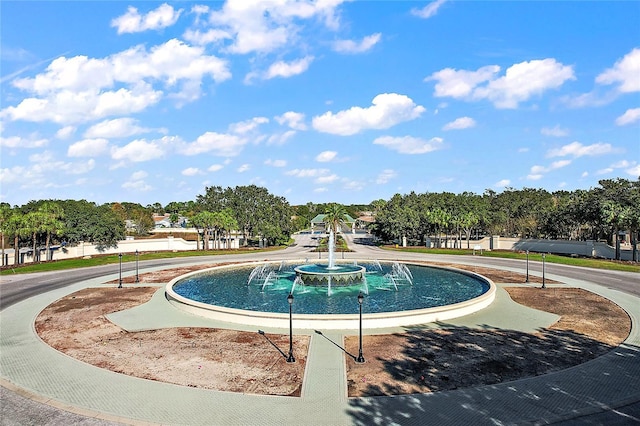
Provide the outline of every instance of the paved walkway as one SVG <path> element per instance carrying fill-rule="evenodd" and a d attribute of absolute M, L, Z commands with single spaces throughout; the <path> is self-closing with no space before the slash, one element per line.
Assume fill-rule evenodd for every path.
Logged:
<path fill-rule="evenodd" d="M 189 388 L 129 377 L 79 362 L 50 348 L 37 337 L 33 328 L 34 319 L 42 309 L 62 296 L 88 286 L 100 285 L 114 276 L 90 280 L 31 298 L 0 311 L 0 362 L 1 384 L 15 393 L 2 392 L 2 424 L 19 424 L 21 418 L 29 418 L 31 424 L 110 424 L 119 422 L 131 424 L 242 425 L 265 424 L 290 425 L 309 424 L 319 425 L 420 424 L 518 424 L 559 422 L 569 419 L 585 424 L 584 419 L 601 419 L 599 412 L 620 424 L 640 422 L 640 329 L 640 298 L 592 283 L 574 280 L 568 270 L 567 275 L 546 275 L 551 279 L 596 292 L 616 302 L 630 313 L 634 328 L 626 342 L 611 353 L 581 365 L 555 373 L 496 385 L 430 394 L 367 398 L 347 398 L 344 356 L 333 342 L 342 343 L 343 336 L 354 331 L 333 331 L 321 334 L 312 333 L 301 398 L 248 395 Z M 499 289 L 496 301 L 492 306 L 474 314 L 447 322 L 459 326 L 490 326 L 528 331 L 551 324 L 557 317 L 512 303 L 504 290 Z M 110 315 L 111 320 L 128 329 L 144 329 L 183 325 L 243 327 L 221 323 L 190 315 L 168 306 L 160 290 L 148 303 L 132 310 Z M 43 405 L 35 404 L 36 412 L 25 417 L 7 407 L 7 401 L 18 407 L 29 406 L 20 395 Z M 483 259 L 463 261 L 482 265 Z M 504 268 L 521 271 L 519 264 Z M 638 280 L 638 274 L 628 274 L 629 279 Z"/>

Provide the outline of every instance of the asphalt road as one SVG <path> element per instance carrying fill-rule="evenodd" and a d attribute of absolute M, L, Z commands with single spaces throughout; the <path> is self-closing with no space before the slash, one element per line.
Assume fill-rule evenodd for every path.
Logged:
<path fill-rule="evenodd" d="M 33 296 L 83 281 L 119 272 L 120 264 L 109 265 L 46 273 L 22 274 L 0 277 L 0 310 Z M 296 235 L 296 245 L 281 251 L 238 255 L 223 255 L 199 257 L 163 259 L 138 262 L 141 273 L 150 268 L 162 268 L 194 263 L 219 262 L 242 259 L 248 261 L 253 261 L 267 259 L 316 259 L 316 254 L 309 251 L 318 245 L 312 234 Z M 386 251 L 373 246 L 359 244 L 355 242 L 361 235 L 346 234 L 349 245 L 355 252 L 345 253 L 344 258 L 383 259 L 427 260 L 449 262 L 453 259 L 458 262 L 480 263 L 486 266 L 504 267 L 526 269 L 526 261 L 476 256 L 453 256 Z M 545 274 L 554 274 L 567 276 L 579 280 L 591 282 L 636 296 L 640 296 L 640 274 L 578 267 L 545 263 Z M 529 265 L 530 273 L 542 273 L 542 262 L 530 260 Z M 122 263 L 123 274 L 135 271 L 135 262 Z M 336 253 L 338 260 L 343 258 L 341 253 Z"/>

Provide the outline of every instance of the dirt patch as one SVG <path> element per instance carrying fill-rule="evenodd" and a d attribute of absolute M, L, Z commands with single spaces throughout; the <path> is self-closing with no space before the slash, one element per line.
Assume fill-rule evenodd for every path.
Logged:
<path fill-rule="evenodd" d="M 186 266 L 150 272 L 146 272 L 138 275 L 139 284 L 152 283 L 167 283 L 180 276 L 188 273 L 211 268 L 241 263 L 239 262 L 225 262 L 227 263 L 222 263 L 198 265 Z M 137 284 L 135 275 L 122 277 L 122 282 L 126 284 Z M 120 279 L 117 279 L 106 282 L 106 284 L 117 284 Z"/>
<path fill-rule="evenodd" d="M 176 328 L 130 333 L 121 329 L 106 319 L 103 315 L 139 305 L 149 300 L 157 288 L 149 287 L 130 288 L 88 288 L 72 294 L 55 302 L 39 314 L 35 324 L 37 332 L 43 340 L 56 349 L 84 362 L 116 372 L 147 379 L 206 389 L 259 394 L 299 396 L 301 389 L 309 341 L 309 336 L 293 336 L 295 363 L 288 363 L 273 345 L 288 353 L 289 341 L 287 335 L 261 335 L 254 333 L 208 328 Z"/>
<path fill-rule="evenodd" d="M 615 304 L 606 299 L 584 290 L 571 288 L 506 288 L 518 303 L 561 315 L 561 319 L 550 328 L 531 334 L 511 330 L 479 329 L 452 326 L 444 329 L 419 329 L 391 335 L 363 336 L 365 364 L 358 364 L 350 357 L 346 358 L 349 396 L 365 396 L 431 392 L 497 383 L 561 370 L 588 361 L 609 351 L 622 342 L 630 333 L 631 323 L 625 311 Z M 348 336 L 345 340 L 346 350 L 352 354 L 358 354 L 358 336 Z"/>

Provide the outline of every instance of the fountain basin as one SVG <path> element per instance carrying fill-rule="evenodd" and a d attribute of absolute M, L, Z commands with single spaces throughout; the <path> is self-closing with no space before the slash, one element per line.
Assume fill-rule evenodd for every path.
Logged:
<path fill-rule="evenodd" d="M 260 290 L 260 285 L 246 285 L 246 279 L 248 272 L 244 272 L 244 284 L 236 284 L 237 288 L 245 292 L 240 294 L 232 292 L 225 297 L 239 303 L 222 306 L 222 302 L 205 303 L 178 293 L 174 287 L 178 287 L 192 279 L 198 279 L 200 275 L 213 274 L 233 274 L 236 269 L 244 267 L 250 271 L 252 267 L 261 263 L 248 263 L 239 265 L 228 265 L 190 273 L 177 278 L 168 283 L 165 289 L 165 295 L 170 304 L 176 308 L 193 314 L 234 325 L 241 329 L 252 327 L 262 328 L 267 327 L 287 329 L 289 325 L 288 305 L 286 299 L 290 287 L 279 290 L 270 288 Z M 447 320 L 476 312 L 488 306 L 494 301 L 496 294 L 495 284 L 490 280 L 477 274 L 452 268 L 438 268 L 433 269 L 444 272 L 450 272 L 456 282 L 462 275 L 482 285 L 482 293 L 473 297 L 440 306 L 421 307 L 420 303 L 403 310 L 402 307 L 393 307 L 391 311 L 371 313 L 377 305 L 383 304 L 382 309 L 386 308 L 400 295 L 391 290 L 371 290 L 390 298 L 383 302 L 376 302 L 374 293 L 366 295 L 363 305 L 363 327 L 373 329 L 403 327 Z M 293 316 L 293 325 L 295 329 L 324 330 L 335 329 L 354 330 L 359 327 L 358 305 L 356 297 L 360 290 L 359 286 L 339 286 L 333 296 L 327 296 L 322 287 L 311 286 L 300 286 L 294 291 Z M 307 293 L 321 293 L 329 306 L 346 300 L 346 313 L 305 313 L 305 297 L 309 295 L 296 293 L 303 287 Z M 279 305 L 261 312 L 263 301 L 271 294 L 267 293 L 273 293 Z M 223 278 L 214 292 L 221 293 L 234 288 L 232 280 Z M 253 297 L 256 306 L 252 308 L 238 308 L 240 302 Z M 409 293 L 409 299 L 415 302 L 420 296 Z M 411 291 L 420 289 L 415 286 L 404 286 Z M 293 279 L 289 278 L 289 286 L 293 283 Z M 427 296 L 431 295 L 432 290 L 428 290 Z M 438 285 L 444 287 L 444 283 Z"/>
<path fill-rule="evenodd" d="M 332 267 L 321 264 L 306 264 L 294 268 L 295 272 L 301 277 L 304 285 L 319 286 L 327 285 L 330 283 L 334 286 L 345 286 L 352 285 L 357 282 L 362 280 L 366 272 L 366 267 L 355 265 L 336 265 Z"/>

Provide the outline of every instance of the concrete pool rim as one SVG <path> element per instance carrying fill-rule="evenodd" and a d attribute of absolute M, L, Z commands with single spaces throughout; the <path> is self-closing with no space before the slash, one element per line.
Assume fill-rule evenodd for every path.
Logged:
<path fill-rule="evenodd" d="M 405 264 L 447 270 L 476 278 L 488 285 L 488 290 L 476 297 L 460 302 L 442 306 L 412 310 L 363 314 L 363 328 L 372 329 L 413 326 L 452 319 L 468 315 L 486 308 L 496 299 L 496 285 L 488 278 L 473 272 L 451 267 L 427 265 L 413 261 L 401 261 Z M 180 310 L 199 316 L 229 323 L 260 327 L 289 328 L 289 315 L 285 313 L 263 312 L 224 307 L 196 301 L 177 294 L 173 288 L 176 283 L 193 276 L 203 275 L 213 271 L 266 264 L 280 264 L 275 261 L 253 261 L 213 267 L 188 273 L 172 279 L 165 287 L 165 297 L 170 305 Z M 355 330 L 359 328 L 359 316 L 357 312 L 350 314 L 301 314 L 293 312 L 293 329 Z M 371 262 L 364 259 L 357 262 Z M 286 263 L 295 263 L 295 260 L 290 260 Z M 301 259 L 298 263 L 305 263 Z"/>

